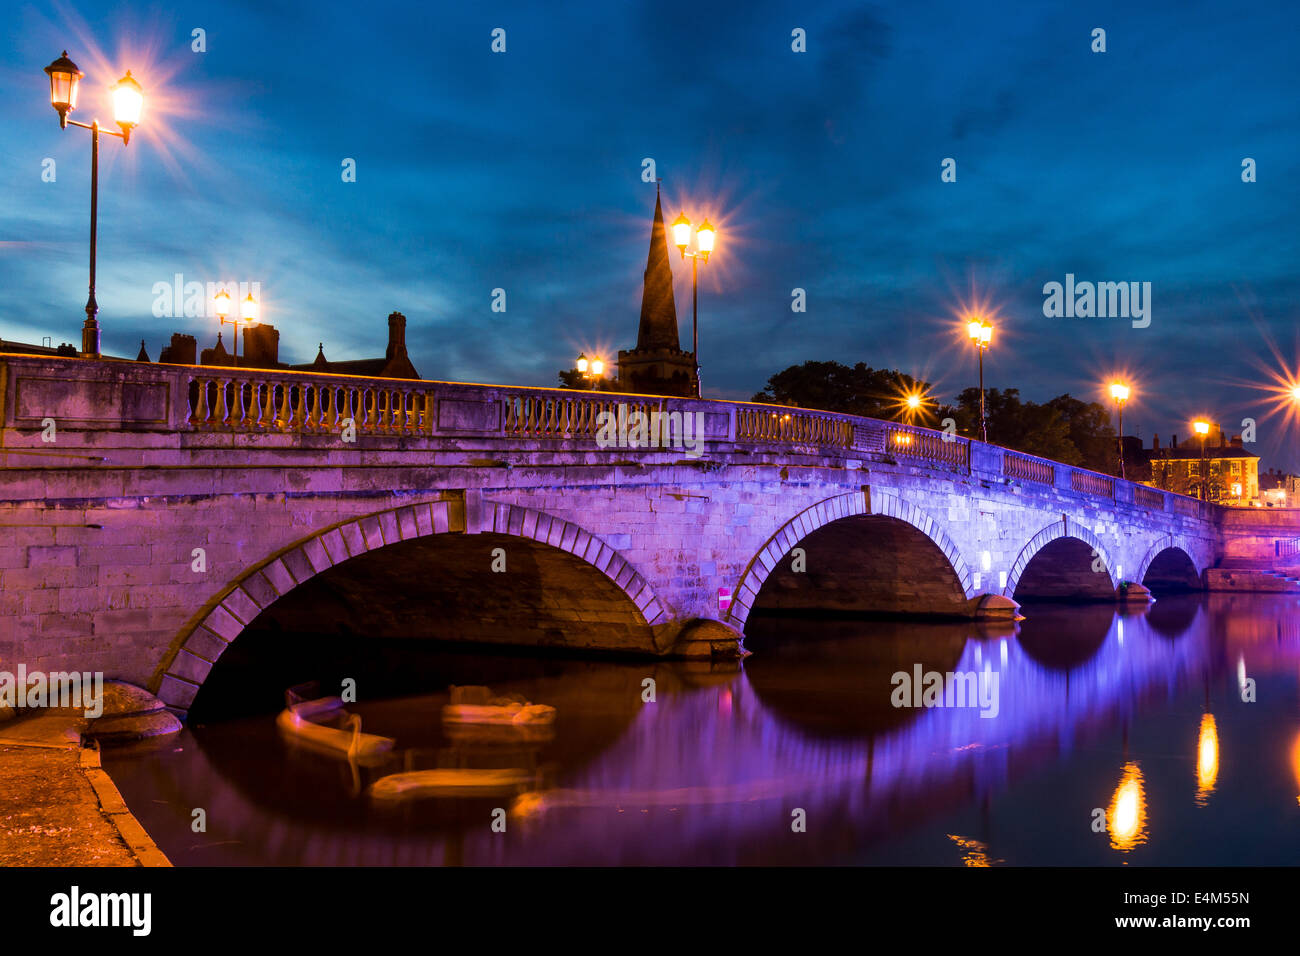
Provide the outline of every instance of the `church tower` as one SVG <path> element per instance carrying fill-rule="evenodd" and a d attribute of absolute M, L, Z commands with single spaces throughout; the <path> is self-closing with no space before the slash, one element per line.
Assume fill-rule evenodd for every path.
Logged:
<path fill-rule="evenodd" d="M 644 275 L 643 293 L 636 348 L 618 352 L 618 390 L 625 392 L 690 397 L 696 394 L 694 355 L 680 348 L 670 257 L 658 188 L 647 263 Z"/>

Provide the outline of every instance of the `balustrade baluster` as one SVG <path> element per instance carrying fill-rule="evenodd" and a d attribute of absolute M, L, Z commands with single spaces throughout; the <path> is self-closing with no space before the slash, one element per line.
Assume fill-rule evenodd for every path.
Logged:
<path fill-rule="evenodd" d="M 193 415 L 194 423 L 199 427 L 207 427 L 210 411 L 208 402 L 207 387 L 208 383 L 206 379 L 197 376 L 194 380 L 198 386 L 195 408 Z"/>
<path fill-rule="evenodd" d="M 223 378 L 217 380 L 217 403 L 214 416 L 214 427 L 226 427 L 229 411 L 226 389 L 229 381 Z"/>

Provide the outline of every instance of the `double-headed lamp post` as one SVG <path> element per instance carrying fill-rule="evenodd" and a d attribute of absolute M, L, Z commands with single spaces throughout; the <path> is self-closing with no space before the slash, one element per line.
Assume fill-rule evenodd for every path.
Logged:
<path fill-rule="evenodd" d="M 603 378 L 605 369 L 605 364 L 601 358 L 595 357 L 590 359 L 583 353 L 577 358 L 576 369 L 590 382 L 596 382 Z"/>
<path fill-rule="evenodd" d="M 1122 418 L 1124 405 L 1130 396 L 1130 387 L 1120 382 L 1113 382 L 1110 386 L 1111 397 L 1115 400 L 1118 412 L 1118 455 L 1119 469 L 1118 473 L 1122 480 L 1125 476 L 1125 468 Z"/>
<path fill-rule="evenodd" d="M 1210 428 L 1209 422 L 1199 419 L 1193 422 L 1193 429 L 1200 439 L 1200 475 L 1201 481 L 1200 496 L 1201 500 L 1208 500 L 1208 477 L 1206 473 L 1206 466 L 1205 451 L 1206 441 Z"/>
<path fill-rule="evenodd" d="M 50 78 L 51 103 L 59 114 L 61 129 L 71 125 L 90 130 L 92 135 L 92 163 L 89 273 L 89 294 L 85 310 L 87 316 L 83 327 L 81 355 L 96 358 L 100 356 L 100 331 L 97 319 L 98 308 L 95 296 L 96 260 L 98 158 L 100 132 L 119 137 L 127 146 L 133 128 L 139 123 L 143 102 L 142 88 L 129 72 L 111 88 L 114 119 L 122 132 L 101 128 L 97 120 L 85 124 L 69 119 L 67 115 L 76 108 L 80 80 L 84 75 L 68 57 L 66 49 L 61 56 L 44 69 Z"/>
<path fill-rule="evenodd" d="M 993 326 L 981 318 L 972 318 L 967 324 L 967 333 L 978 353 L 979 374 L 980 407 L 979 414 L 980 422 L 981 440 L 987 442 L 987 436 L 984 383 L 983 378 L 983 354 L 990 347 L 993 330 Z"/>
<path fill-rule="evenodd" d="M 702 260 L 707 263 L 708 258 L 714 247 L 716 236 L 716 231 L 706 218 L 695 231 L 697 251 L 687 252 L 693 225 L 683 212 L 672 224 L 674 243 L 678 247 L 682 257 L 692 259 L 693 336 L 692 354 L 694 365 L 697 397 L 701 397 L 700 368 L 698 357 L 698 263 Z"/>
<path fill-rule="evenodd" d="M 223 289 L 214 296 L 215 309 L 221 325 L 230 324 L 234 325 L 234 345 L 233 356 L 234 364 L 238 366 L 238 340 L 239 326 L 241 322 L 250 328 L 256 326 L 259 322 L 259 305 L 250 293 L 240 305 L 240 314 L 231 318 L 226 317 L 230 315 L 232 299 L 228 292 Z"/>

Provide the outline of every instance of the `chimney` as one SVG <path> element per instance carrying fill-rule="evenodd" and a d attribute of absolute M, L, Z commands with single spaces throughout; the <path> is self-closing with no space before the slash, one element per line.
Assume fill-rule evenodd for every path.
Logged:
<path fill-rule="evenodd" d="M 268 322 L 244 329 L 244 354 L 241 364 L 247 367 L 266 368 L 278 367 L 278 352 L 279 332 Z"/>
<path fill-rule="evenodd" d="M 193 365 L 197 364 L 197 351 L 196 340 L 194 336 L 181 333 L 172 333 L 170 345 L 163 347 L 160 354 L 159 363 Z"/>
<path fill-rule="evenodd" d="M 1173 449 L 1177 449 L 1178 445 L 1177 435 L 1176 433 L 1171 435 L 1170 448 Z"/>
<path fill-rule="evenodd" d="M 405 339 L 406 318 L 402 313 L 394 311 L 388 316 L 389 336 L 388 346 L 386 352 L 386 359 L 391 362 L 395 357 L 406 358 L 407 354 Z"/>
<path fill-rule="evenodd" d="M 1160 442 L 1159 438 L 1158 433 L 1153 433 L 1153 439 L 1152 450 L 1160 450 Z"/>

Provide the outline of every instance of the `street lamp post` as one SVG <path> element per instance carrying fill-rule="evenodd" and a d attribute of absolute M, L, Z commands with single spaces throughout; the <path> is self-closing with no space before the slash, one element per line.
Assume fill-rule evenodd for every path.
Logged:
<path fill-rule="evenodd" d="M 133 128 L 139 123 L 143 102 L 142 88 L 129 72 L 111 88 L 115 121 L 122 132 L 101 128 L 97 120 L 87 124 L 68 119 L 68 114 L 76 108 L 79 84 L 84 75 L 68 57 L 66 49 L 61 56 L 44 69 L 50 80 L 52 106 L 59 112 L 61 129 L 71 125 L 90 130 L 92 135 L 92 163 L 89 274 L 89 293 L 85 311 L 87 316 L 83 328 L 81 353 L 83 357 L 97 358 L 100 354 L 100 330 L 97 320 L 98 307 L 95 296 L 97 229 L 97 194 L 99 139 L 100 133 L 119 137 L 127 146 Z"/>
<path fill-rule="evenodd" d="M 248 329 L 259 324 L 259 305 L 250 293 L 242 303 L 239 315 L 228 319 L 232 301 L 228 292 L 223 289 L 214 296 L 215 309 L 219 318 L 221 325 L 230 324 L 234 327 L 234 346 L 233 355 L 234 365 L 238 367 L 239 327 L 241 320 Z"/>
<path fill-rule="evenodd" d="M 1208 500 L 1208 477 L 1206 473 L 1206 461 L 1205 452 L 1206 440 L 1210 427 L 1209 422 L 1202 420 L 1193 421 L 1193 429 L 1200 439 L 1200 497 L 1202 501 Z"/>
<path fill-rule="evenodd" d="M 692 357 L 695 371 L 696 397 L 701 397 L 700 366 L 698 359 L 698 263 L 702 260 L 707 263 L 708 258 L 714 247 L 716 230 L 705 218 L 696 231 L 696 251 L 687 253 L 693 223 L 682 213 L 672 224 L 674 243 L 678 248 L 683 258 L 692 258 L 693 337 Z"/>
<path fill-rule="evenodd" d="M 1119 477 L 1126 478 L 1125 469 L 1122 420 L 1123 408 L 1130 395 L 1130 387 L 1120 382 L 1113 382 L 1110 387 L 1110 392 L 1117 405 L 1118 417 L 1118 447 Z"/>
<path fill-rule="evenodd" d="M 992 325 L 979 318 L 975 318 L 967 323 L 967 334 L 976 348 L 978 356 L 979 374 L 980 407 L 979 414 L 980 422 L 981 440 L 987 443 L 987 435 L 984 382 L 983 377 L 983 355 L 990 346 L 993 329 Z"/>
<path fill-rule="evenodd" d="M 576 364 L 577 369 L 587 381 L 593 385 L 604 377 L 605 363 L 598 356 L 590 359 L 583 353 L 578 356 Z"/>

